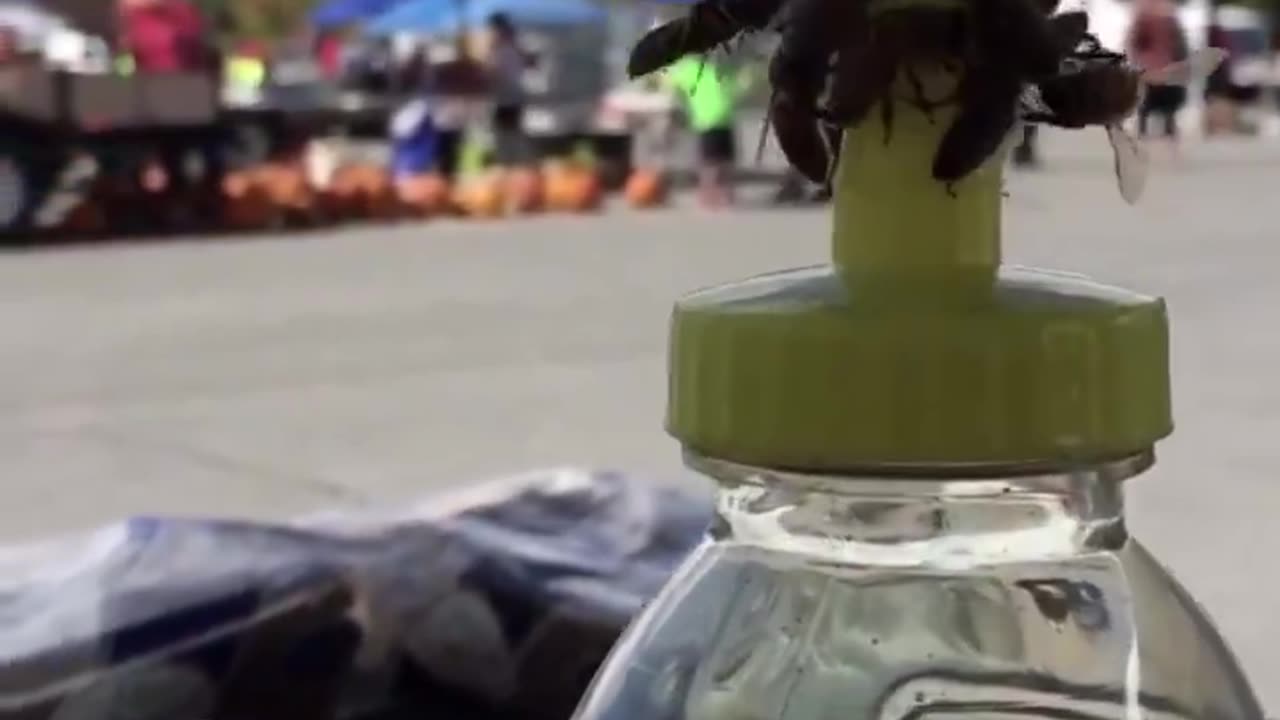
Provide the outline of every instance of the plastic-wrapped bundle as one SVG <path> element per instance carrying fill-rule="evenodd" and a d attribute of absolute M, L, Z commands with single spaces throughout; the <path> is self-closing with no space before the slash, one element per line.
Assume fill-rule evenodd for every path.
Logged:
<path fill-rule="evenodd" d="M 98 719 L 390 717 L 427 711 L 457 718 L 566 718 L 622 627 L 700 538 L 712 514 L 708 500 L 620 475 L 564 471 L 517 478 L 427 500 L 399 515 L 334 513 L 280 525 L 189 519 L 137 518 L 69 542 L 8 550 L 0 561 L 0 718 Z"/>

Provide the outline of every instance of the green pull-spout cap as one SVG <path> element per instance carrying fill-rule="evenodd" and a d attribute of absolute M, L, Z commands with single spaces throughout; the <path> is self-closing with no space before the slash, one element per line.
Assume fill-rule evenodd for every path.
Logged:
<path fill-rule="evenodd" d="M 953 116 L 944 108 L 932 120 L 906 103 L 898 103 L 889 143 L 875 109 L 865 123 L 847 130 L 835 185 L 832 264 L 760 277 L 690 295 L 676 303 L 671 329 L 668 428 L 687 448 L 699 454 L 752 465 L 820 472 L 850 472 L 894 466 L 911 468 L 1069 466 L 1144 452 L 1172 430 L 1165 306 L 1161 300 L 1070 275 L 1000 265 L 1003 152 L 949 190 L 931 178 L 932 158 Z"/>

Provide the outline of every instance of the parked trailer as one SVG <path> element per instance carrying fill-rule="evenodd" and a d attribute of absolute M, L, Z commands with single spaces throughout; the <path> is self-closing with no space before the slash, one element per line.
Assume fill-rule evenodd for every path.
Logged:
<path fill-rule="evenodd" d="M 41 211 L 55 194 L 66 170 L 91 157 L 97 181 L 120 190 L 120 200 L 105 208 L 109 227 L 132 231 L 164 231 L 169 220 L 155 203 L 140 205 L 127 202 L 142 181 L 142 168 L 151 160 L 167 157 L 200 166 L 186 199 L 195 198 L 197 207 L 183 209 L 183 219 L 199 224 L 213 222 L 220 211 L 220 188 L 224 170 L 257 163 L 301 143 L 338 121 L 347 112 L 341 107 L 317 107 L 308 112 L 276 105 L 240 106 L 224 102 L 220 80 L 212 73 L 116 74 L 75 74 L 32 64 L 0 67 L 0 233 L 8 237 L 27 235 L 42 229 Z"/>

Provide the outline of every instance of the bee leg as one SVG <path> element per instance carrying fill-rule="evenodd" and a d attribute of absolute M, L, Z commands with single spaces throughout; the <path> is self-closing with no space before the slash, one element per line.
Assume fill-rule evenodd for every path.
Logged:
<path fill-rule="evenodd" d="M 771 95 L 768 107 L 761 128 L 758 139 L 755 157 L 755 164 L 758 166 L 762 164 L 768 134 L 772 123 L 773 115 L 773 107 L 777 100 L 777 92 L 775 89 Z"/>
<path fill-rule="evenodd" d="M 940 182 L 949 183 L 958 181 L 977 169 L 998 150 L 1017 121 L 1015 105 L 1021 89 L 1021 81 L 1016 73 L 1010 72 L 1003 75 L 988 76 L 980 83 L 967 83 L 959 111 L 939 144 L 933 160 L 932 176 Z"/>
<path fill-rule="evenodd" d="M 710 55 L 710 51 L 707 51 L 703 56 L 699 64 L 697 72 L 694 77 L 693 86 L 694 91 L 696 91 L 701 79 L 703 72 L 706 68 L 707 63 L 707 59 Z"/>
<path fill-rule="evenodd" d="M 827 149 L 828 163 L 826 175 L 821 184 L 829 193 L 834 183 L 834 177 L 839 165 L 842 146 L 843 130 L 839 127 L 823 124 L 820 131 Z"/>
<path fill-rule="evenodd" d="M 947 182 L 944 186 L 945 192 L 953 199 L 958 197 L 954 187 L 955 182 Z"/>
<path fill-rule="evenodd" d="M 881 119 L 884 131 L 883 143 L 887 146 L 891 142 L 892 134 L 892 128 L 894 117 L 894 99 L 891 92 L 885 92 L 881 99 Z"/>
<path fill-rule="evenodd" d="M 769 109 L 775 137 L 790 165 L 813 183 L 822 183 L 828 176 L 832 161 L 817 119 L 813 114 L 796 105 L 783 93 L 777 93 L 774 98 Z"/>
<path fill-rule="evenodd" d="M 855 49 L 848 48 L 838 51 L 828 77 L 826 97 L 819 114 L 831 124 L 843 127 L 860 124 L 865 118 L 875 102 L 876 82 L 874 75 L 875 65 L 870 62 L 875 58 L 864 48 Z"/>
<path fill-rule="evenodd" d="M 905 74 L 914 95 L 914 104 L 921 110 L 930 124 L 934 124 L 935 120 L 933 112 L 936 106 L 927 96 L 922 82 L 917 73 L 914 65 L 908 65 L 905 69 Z"/>

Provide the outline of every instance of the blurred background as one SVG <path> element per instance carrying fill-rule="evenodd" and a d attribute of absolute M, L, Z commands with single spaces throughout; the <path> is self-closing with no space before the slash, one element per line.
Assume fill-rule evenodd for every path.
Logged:
<path fill-rule="evenodd" d="M 0 330 L 1 536 L 16 541 L 81 529 L 144 512 L 276 519 L 317 509 L 377 506 L 498 475 L 569 463 L 702 487 L 680 468 L 678 448 L 662 432 L 667 318 L 678 294 L 750 274 L 827 260 L 826 193 L 791 174 L 770 138 L 758 160 L 770 39 L 761 35 L 714 54 L 697 89 L 663 75 L 631 81 L 623 72 L 631 44 L 655 22 L 687 11 L 681 2 L 540 0 L 0 0 Z M 1280 541 L 1280 381 L 1277 197 L 1280 173 L 1280 4 L 1188 1 L 1161 15 L 1157 2 L 1086 0 L 1092 28 L 1109 47 L 1176 60 L 1208 45 L 1228 49 L 1230 59 L 1210 76 L 1195 78 L 1180 102 L 1151 111 L 1177 123 L 1150 128 L 1151 190 L 1135 208 L 1119 199 L 1106 135 L 1098 129 L 1028 135 L 1013 153 L 1006 221 L 1008 261 L 1077 271 L 1167 297 L 1171 309 L 1177 431 L 1161 448 L 1158 468 L 1132 482 L 1131 525 L 1206 604 L 1236 647 L 1273 714 L 1280 703 L 1280 591 L 1269 553 Z M 1183 38 L 1138 41 L 1139 11 L 1149 7 Z M 515 34 L 495 33 L 493 16 L 506 16 Z M 515 108 L 517 123 L 500 122 L 498 110 Z"/>

